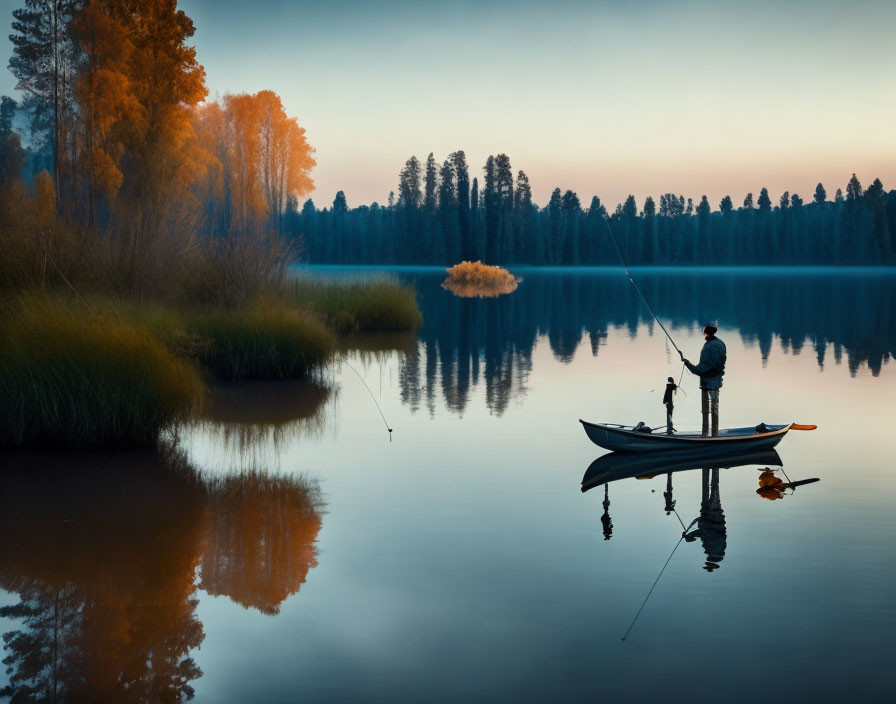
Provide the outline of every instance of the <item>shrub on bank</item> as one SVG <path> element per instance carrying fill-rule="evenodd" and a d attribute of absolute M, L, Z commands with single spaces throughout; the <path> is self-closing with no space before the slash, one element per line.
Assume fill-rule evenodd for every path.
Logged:
<path fill-rule="evenodd" d="M 226 379 L 283 379 L 299 377 L 326 362 L 335 349 L 335 339 L 328 329 L 312 316 L 277 301 L 265 301 L 240 310 L 208 309 L 186 314 L 187 330 L 195 335 L 197 346 L 197 358 L 219 377 Z"/>
<path fill-rule="evenodd" d="M 185 417 L 201 396 L 202 386 L 197 369 L 190 363 L 177 358 L 148 332 L 108 312 L 82 306 L 65 306 L 42 298 L 26 297 L 0 313 L 4 333 L 0 341 L 0 447 L 100 447 L 147 446 L 154 443 L 160 431 Z"/>
<path fill-rule="evenodd" d="M 291 300 L 298 305 L 305 307 L 317 314 L 332 328 L 340 334 L 355 332 L 391 332 L 416 330 L 423 322 L 422 314 L 416 302 L 416 294 L 413 288 L 390 280 L 356 283 L 346 283 L 303 280 L 295 280 L 289 292 Z"/>

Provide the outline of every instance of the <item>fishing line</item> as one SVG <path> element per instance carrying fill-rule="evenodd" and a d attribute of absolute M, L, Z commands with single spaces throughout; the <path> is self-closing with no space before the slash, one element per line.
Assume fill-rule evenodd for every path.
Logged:
<path fill-rule="evenodd" d="M 621 263 L 623 269 L 628 279 L 637 292 L 645 306 L 648 310 L 654 319 L 659 325 L 675 349 L 681 354 L 682 353 L 665 327 L 653 311 L 646 299 L 637 285 L 634 281 L 624 261 L 622 254 L 612 230 L 610 226 L 608 218 L 604 215 L 603 220 L 610 234 Z"/>
<path fill-rule="evenodd" d="M 384 424 L 389 434 L 389 438 L 391 443 L 391 434 L 393 430 L 389 425 L 376 398 L 372 392 L 364 379 L 352 365 L 343 359 L 343 363 L 351 369 L 359 379 L 367 390 L 370 396 L 374 402 L 384 422 Z"/>
<path fill-rule="evenodd" d="M 680 523 L 685 533 L 687 532 L 688 528 L 686 528 L 678 513 L 677 514 L 677 510 L 673 507 L 673 509 L 672 509 Z"/>
<path fill-rule="evenodd" d="M 684 539 L 685 535 L 684 532 L 681 537 L 673 549 L 660 572 L 653 585 L 648 593 L 625 634 L 622 638 L 622 641 L 625 641 L 635 624 L 639 616 L 646 604 L 649 598 L 660 579 L 664 571 L 674 555 L 674 554 L 678 547 Z"/>

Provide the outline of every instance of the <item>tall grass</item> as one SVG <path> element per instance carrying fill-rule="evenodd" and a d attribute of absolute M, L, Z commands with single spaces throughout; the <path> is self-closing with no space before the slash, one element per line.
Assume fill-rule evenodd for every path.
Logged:
<path fill-rule="evenodd" d="M 340 334 L 355 332 L 391 332 L 417 330 L 424 319 L 416 301 L 416 294 L 413 288 L 390 280 L 350 283 L 316 281 L 308 279 L 297 279 L 285 287 L 291 301 L 316 313 L 331 327 Z"/>
<path fill-rule="evenodd" d="M 198 310 L 186 315 L 186 329 L 197 337 L 197 358 L 221 379 L 283 379 L 299 377 L 324 364 L 335 350 L 335 338 L 323 324 L 307 313 L 276 300 L 260 301 L 241 310 L 211 309 Z"/>
<path fill-rule="evenodd" d="M 63 305 L 41 297 L 27 297 L 7 306 L 0 314 L 4 333 L 0 341 L 0 447 L 102 447 L 147 446 L 154 443 L 162 429 L 184 418 L 201 396 L 202 386 L 198 371 L 188 362 L 177 358 L 148 332 L 107 311 L 80 305 Z"/>

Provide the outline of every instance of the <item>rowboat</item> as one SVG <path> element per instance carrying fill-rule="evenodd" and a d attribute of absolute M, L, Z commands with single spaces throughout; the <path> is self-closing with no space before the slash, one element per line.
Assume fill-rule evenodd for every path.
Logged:
<path fill-rule="evenodd" d="M 623 479 L 635 477 L 648 478 L 660 474 L 680 472 L 697 469 L 728 468 L 752 465 L 781 467 L 783 463 L 777 452 L 773 449 L 733 450 L 720 448 L 713 452 L 702 451 L 697 454 L 679 450 L 645 453 L 611 453 L 604 455 L 593 461 L 586 471 L 582 479 L 582 491 Z"/>
<path fill-rule="evenodd" d="M 716 436 L 704 436 L 698 432 L 676 432 L 668 435 L 664 429 L 660 432 L 651 432 L 649 428 L 645 430 L 637 430 L 633 427 L 608 423 L 592 423 L 580 419 L 586 433 L 590 440 L 600 447 L 616 452 L 653 452 L 674 450 L 703 451 L 712 451 L 722 448 L 730 450 L 761 449 L 769 449 L 775 446 L 789 430 L 812 430 L 817 426 L 801 425 L 793 423 L 782 425 L 769 425 L 763 424 L 753 427 L 732 428 L 720 430 Z"/>

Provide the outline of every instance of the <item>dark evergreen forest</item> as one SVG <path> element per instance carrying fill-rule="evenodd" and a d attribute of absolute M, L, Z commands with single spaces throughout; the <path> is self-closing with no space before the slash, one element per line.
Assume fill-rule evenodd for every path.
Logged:
<path fill-rule="evenodd" d="M 386 206 L 376 203 L 349 208 L 342 190 L 329 208 L 319 209 L 310 198 L 300 209 L 295 199 L 288 203 L 280 229 L 289 237 L 301 240 L 304 259 L 312 263 L 365 264 L 452 264 L 464 259 L 503 264 L 552 265 L 612 265 L 619 262 L 605 219 L 609 222 L 627 263 L 636 265 L 867 265 L 896 263 L 896 191 L 887 192 L 878 178 L 865 190 L 855 175 L 831 197 L 820 182 L 809 199 L 785 191 L 774 203 L 766 188 L 747 194 L 739 207 L 726 195 L 715 209 L 704 195 L 699 201 L 669 192 L 638 204 L 632 195 L 609 213 L 596 195 L 585 208 L 577 193 L 555 189 L 545 208 L 533 203 L 528 176 L 521 170 L 514 176 L 508 155 L 490 156 L 484 165 L 482 182 L 471 174 L 463 151 L 454 152 L 439 166 L 431 153 L 424 164 L 412 156 L 400 172 L 397 193 L 391 192 Z"/>

